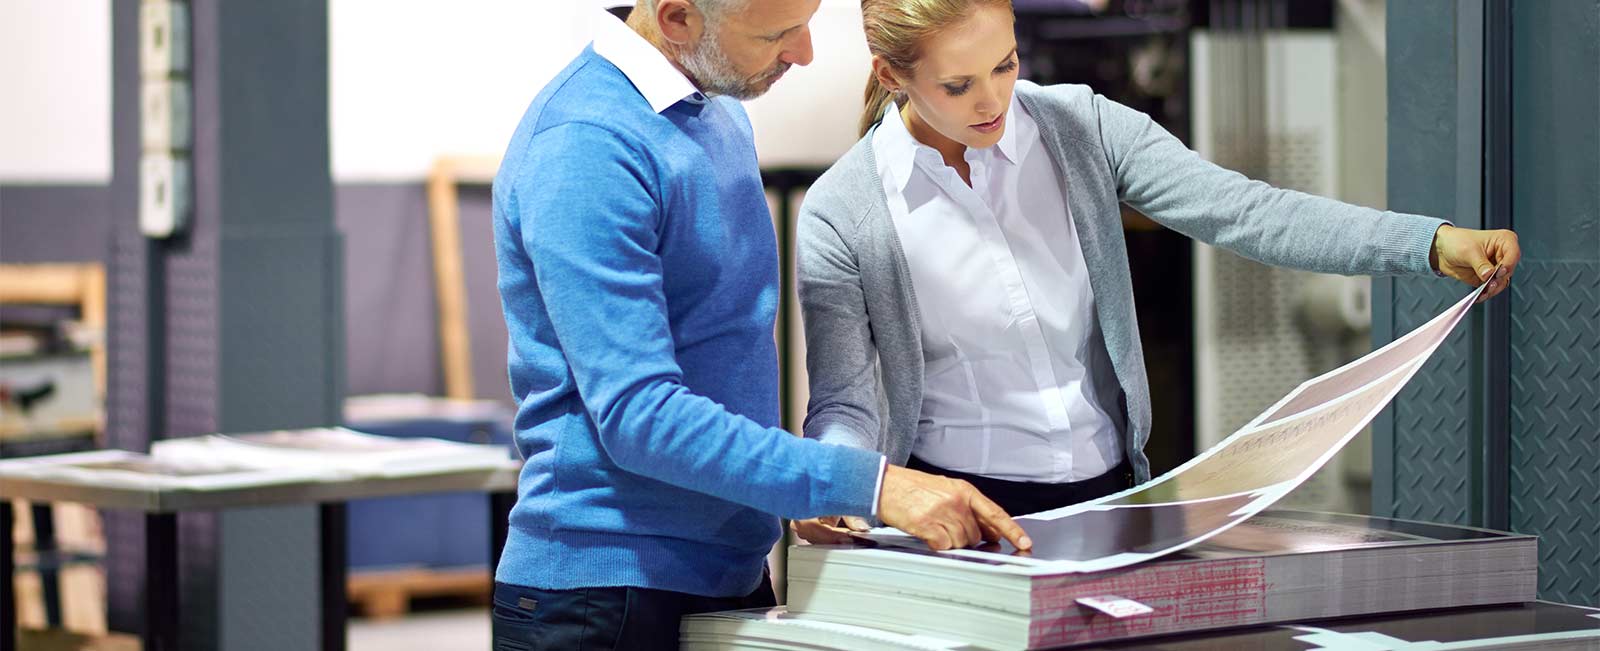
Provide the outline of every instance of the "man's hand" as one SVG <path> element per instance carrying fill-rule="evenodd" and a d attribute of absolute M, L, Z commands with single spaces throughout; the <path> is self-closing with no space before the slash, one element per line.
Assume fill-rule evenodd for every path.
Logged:
<path fill-rule="evenodd" d="M 1520 248 L 1516 234 L 1509 230 L 1495 230 L 1489 231 L 1458 228 L 1444 224 L 1436 232 L 1430 254 L 1430 263 L 1436 271 L 1475 287 L 1487 281 L 1489 285 L 1480 297 L 1479 303 L 1504 291 L 1520 259 Z M 1501 269 L 1493 278 L 1489 277 L 1497 266 Z"/>
<path fill-rule="evenodd" d="M 879 501 L 879 515 L 884 522 L 922 540 L 935 550 L 964 548 L 982 541 L 997 541 L 1003 538 L 1020 550 L 1031 549 L 1031 541 L 1023 530 L 997 505 L 985 497 L 967 482 L 890 465 L 886 469 Z"/>
<path fill-rule="evenodd" d="M 850 531 L 863 532 L 869 530 L 870 526 L 864 519 L 852 516 L 825 516 L 811 519 L 790 521 L 790 528 L 802 539 L 813 544 L 843 544 L 854 542 L 849 533 Z"/>

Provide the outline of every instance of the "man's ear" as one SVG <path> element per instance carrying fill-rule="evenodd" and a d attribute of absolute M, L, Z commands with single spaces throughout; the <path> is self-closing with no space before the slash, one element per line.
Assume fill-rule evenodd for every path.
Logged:
<path fill-rule="evenodd" d="M 655 18 L 661 33 L 667 42 L 677 46 L 685 46 L 699 41 L 705 29 L 704 14 L 689 0 L 658 0 Z"/>

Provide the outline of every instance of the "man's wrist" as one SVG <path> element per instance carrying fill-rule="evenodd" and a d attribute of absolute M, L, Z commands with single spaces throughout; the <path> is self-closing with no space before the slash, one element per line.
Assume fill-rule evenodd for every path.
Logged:
<path fill-rule="evenodd" d="M 1456 228 L 1447 222 L 1440 225 L 1436 230 L 1430 247 L 1429 258 L 1429 262 L 1431 269 L 1436 276 L 1441 277 L 1446 277 L 1442 270 L 1442 257 L 1441 253 L 1443 236 L 1447 233 L 1446 229 L 1451 229 Z"/>

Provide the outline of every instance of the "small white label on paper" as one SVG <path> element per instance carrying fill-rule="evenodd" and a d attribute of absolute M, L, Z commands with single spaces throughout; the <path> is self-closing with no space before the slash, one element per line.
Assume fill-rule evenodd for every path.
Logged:
<path fill-rule="evenodd" d="M 1132 600 L 1113 595 L 1105 595 L 1101 596 L 1077 598 L 1076 603 L 1094 609 L 1118 619 L 1147 614 L 1155 611 L 1153 608 Z"/>

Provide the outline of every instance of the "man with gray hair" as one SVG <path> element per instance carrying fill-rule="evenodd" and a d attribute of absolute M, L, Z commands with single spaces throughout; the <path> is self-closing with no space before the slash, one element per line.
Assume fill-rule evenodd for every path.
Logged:
<path fill-rule="evenodd" d="M 512 393 L 518 401 L 515 441 L 525 463 L 496 580 L 493 609 L 495 649 L 676 648 L 680 617 L 691 613 L 774 605 L 764 559 L 780 532 L 778 517 L 875 516 L 942 549 L 1003 538 L 1026 550 L 1032 543 L 1004 512 L 964 482 L 888 465 L 878 452 L 798 438 L 779 429 L 778 372 L 773 330 L 779 297 L 777 245 L 756 162 L 750 123 L 737 99 L 762 95 L 789 67 L 812 60 L 808 23 L 820 0 L 640 0 L 626 25 L 608 20 L 593 42 L 535 98 L 511 140 L 493 187 L 499 286 L 510 339 L 508 359 Z"/>

